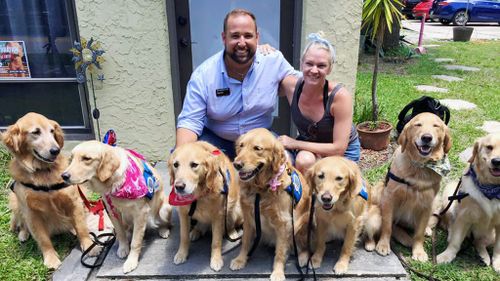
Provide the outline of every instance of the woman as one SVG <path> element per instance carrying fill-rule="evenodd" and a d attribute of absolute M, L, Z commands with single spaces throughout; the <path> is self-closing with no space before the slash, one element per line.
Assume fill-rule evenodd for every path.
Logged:
<path fill-rule="evenodd" d="M 360 156 L 360 146 L 358 136 L 352 122 L 353 110 L 353 97 L 341 84 L 327 81 L 325 77 L 331 73 L 335 57 L 335 52 L 333 46 L 319 34 L 313 33 L 308 36 L 309 42 L 304 49 L 301 59 L 301 70 L 304 78 L 289 76 L 281 82 L 281 95 L 286 95 L 291 107 L 292 119 L 298 129 L 299 135 L 296 140 L 285 135 L 280 136 L 279 139 L 287 149 L 296 152 L 295 165 L 301 172 L 305 172 L 317 159 L 328 156 L 340 155 L 357 162 Z"/>

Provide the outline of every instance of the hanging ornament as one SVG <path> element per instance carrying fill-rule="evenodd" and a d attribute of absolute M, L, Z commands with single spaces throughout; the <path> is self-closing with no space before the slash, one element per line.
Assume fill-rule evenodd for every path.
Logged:
<path fill-rule="evenodd" d="M 88 69 L 92 73 L 96 72 L 96 69 L 102 69 L 101 65 L 105 60 L 102 55 L 106 52 L 102 49 L 99 41 L 94 41 L 92 37 L 88 42 L 85 38 L 81 37 L 80 42 L 74 41 L 74 48 L 70 49 L 73 54 L 72 60 L 75 64 L 76 76 L 78 83 L 84 83 L 86 80 L 85 76 Z M 98 74 L 99 80 L 104 80 L 104 74 Z"/>

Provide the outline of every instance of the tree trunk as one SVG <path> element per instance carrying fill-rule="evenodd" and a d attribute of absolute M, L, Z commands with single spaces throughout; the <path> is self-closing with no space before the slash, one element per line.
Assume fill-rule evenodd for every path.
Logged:
<path fill-rule="evenodd" d="M 375 60 L 374 68 L 372 80 L 372 118 L 374 122 L 378 121 L 379 113 L 378 101 L 377 94 L 377 83 L 378 69 L 380 49 L 382 46 L 384 38 L 384 34 L 385 26 L 384 22 L 382 21 L 379 27 L 379 29 L 377 33 L 376 45 Z"/>

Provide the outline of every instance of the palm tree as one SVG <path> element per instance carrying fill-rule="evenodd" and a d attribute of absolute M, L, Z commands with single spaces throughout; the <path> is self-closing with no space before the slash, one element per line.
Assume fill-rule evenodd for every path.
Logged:
<path fill-rule="evenodd" d="M 393 22 L 400 24 L 402 15 L 398 8 L 402 6 L 400 0 L 365 0 L 363 6 L 362 14 L 363 26 L 368 26 L 370 31 L 369 34 L 372 40 L 376 39 L 375 63 L 372 80 L 372 122 L 377 123 L 379 116 L 379 109 L 377 95 L 377 85 L 378 67 L 380 50 L 383 43 L 384 33 L 386 26 L 390 33 L 392 33 Z"/>

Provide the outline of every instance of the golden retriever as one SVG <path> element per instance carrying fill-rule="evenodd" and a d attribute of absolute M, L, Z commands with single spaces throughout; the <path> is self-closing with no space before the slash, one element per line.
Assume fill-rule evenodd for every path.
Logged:
<path fill-rule="evenodd" d="M 470 194 L 458 203 L 455 200 L 447 213 L 450 224 L 448 228 L 448 246 L 444 252 L 437 256 L 437 263 L 447 263 L 452 261 L 460 249 L 462 243 L 466 235 L 472 232 L 474 239 L 474 244 L 477 251 L 482 260 L 485 264 L 490 265 L 491 259 L 485 247 L 494 244 L 492 265 L 495 271 L 500 272 L 500 167 L 500 133 L 486 135 L 475 142 L 472 156 L 469 161 L 471 163 L 462 177 L 462 182 L 458 192 Z M 445 198 L 453 194 L 457 183 L 448 185 L 443 193 Z M 485 196 L 489 191 L 492 195 Z"/>
<path fill-rule="evenodd" d="M 97 141 L 89 141 L 78 144 L 72 151 L 72 159 L 70 165 L 61 176 L 68 183 L 81 185 L 101 194 L 116 232 L 117 239 L 119 244 L 117 252 L 118 257 L 127 258 L 123 266 L 123 272 L 128 273 L 137 267 L 146 226 L 157 227 L 161 237 L 168 238 L 170 232 L 169 228 L 172 208 L 165 199 L 162 181 L 156 170 L 136 153 L 118 147 L 114 147 Z M 140 181 L 144 180 L 146 167 L 155 179 L 156 185 L 152 199 L 147 198 L 143 193 L 136 197 L 132 190 L 140 189 Z M 135 170 L 138 176 L 134 177 Z M 149 189 L 151 185 L 147 184 Z"/>
<path fill-rule="evenodd" d="M 12 192 L 9 196 L 9 206 L 12 211 L 10 227 L 12 231 L 19 229 L 18 239 L 22 242 L 26 241 L 31 234 L 36 241 L 42 253 L 45 267 L 55 269 L 60 266 L 61 262 L 50 239 L 51 235 L 66 232 L 75 232 L 80 242 L 81 249 L 86 250 L 92 243 L 86 223 L 86 216 L 83 204 L 76 186 L 69 186 L 59 189 L 65 185 L 60 176 L 61 172 L 67 167 L 67 160 L 60 152 L 64 144 L 63 133 L 58 123 L 36 113 L 28 113 L 7 129 L 2 135 L 3 142 L 13 156 L 9 171 L 15 182 Z M 95 248 L 89 254 L 94 255 L 98 254 L 99 249 Z"/>
<path fill-rule="evenodd" d="M 191 204 L 177 207 L 180 223 L 180 246 L 174 258 L 174 264 L 180 264 L 185 262 L 188 256 L 190 243 L 190 238 L 196 240 L 206 228 L 212 227 L 212 237 L 210 267 L 217 272 L 223 267 L 222 250 L 222 241 L 225 231 L 235 235 L 235 228 L 242 225 L 243 219 L 239 199 L 240 193 L 237 175 L 228 157 L 214 146 L 206 142 L 199 141 L 182 145 L 175 150 L 169 159 L 168 164 L 171 179 L 176 193 L 180 195 L 194 195 L 197 202 L 196 208 L 192 218 L 198 222 L 190 234 L 190 219 L 188 214 Z"/>
<path fill-rule="evenodd" d="M 386 255 L 390 253 L 390 239 L 392 234 L 400 243 L 408 247 L 412 247 L 412 258 L 421 261 L 429 260 L 423 246 L 425 230 L 431 214 L 434 199 L 439 190 L 443 172 L 446 171 L 446 164 L 438 165 L 438 163 L 446 163 L 446 156 L 452 145 L 449 129 L 439 117 L 431 113 L 421 113 L 406 124 L 398 140 L 400 145 L 394 154 L 390 169 L 390 173 L 406 182 L 399 182 L 392 178 L 387 179 L 380 198 L 380 205 L 382 221 L 380 238 L 376 246 L 376 251 L 381 255 Z M 404 229 L 400 228 L 397 224 L 408 226 L 414 230 L 413 240 Z"/>
<path fill-rule="evenodd" d="M 316 202 L 314 212 L 314 253 L 311 258 L 313 268 L 320 268 L 326 247 L 326 242 L 337 238 L 344 239 L 340 257 L 334 267 L 335 273 L 340 274 L 347 272 L 350 258 L 357 240 L 364 228 L 367 235 L 365 248 L 372 251 L 375 247 L 374 235 L 378 230 L 380 223 L 380 211 L 377 205 L 372 203 L 373 194 L 369 185 L 362 179 L 360 169 L 354 162 L 339 156 L 333 156 L 324 158 L 316 162 L 306 173 L 307 180 L 316 197 Z M 302 251 L 300 255 L 300 266 L 306 265 L 308 257 L 307 251 Z"/>
<path fill-rule="evenodd" d="M 256 194 L 260 194 L 260 213 L 262 237 L 268 243 L 275 244 L 275 255 L 271 280 L 285 280 L 284 268 L 292 241 L 292 209 L 295 221 L 309 211 L 310 197 L 310 190 L 302 175 L 295 169 L 287 159 L 285 149 L 272 133 L 265 129 L 253 129 L 240 137 L 236 143 L 236 157 L 233 164 L 239 172 L 240 188 L 240 199 L 244 218 L 242 244 L 240 254 L 231 261 L 230 268 L 238 271 L 246 266 L 250 249 L 252 245 L 252 239 L 256 234 L 256 229 L 254 213 L 254 205 Z M 294 199 L 285 189 L 290 186 L 292 190 L 299 187 L 299 178 L 302 185 L 302 197 L 295 206 L 291 205 Z"/>

